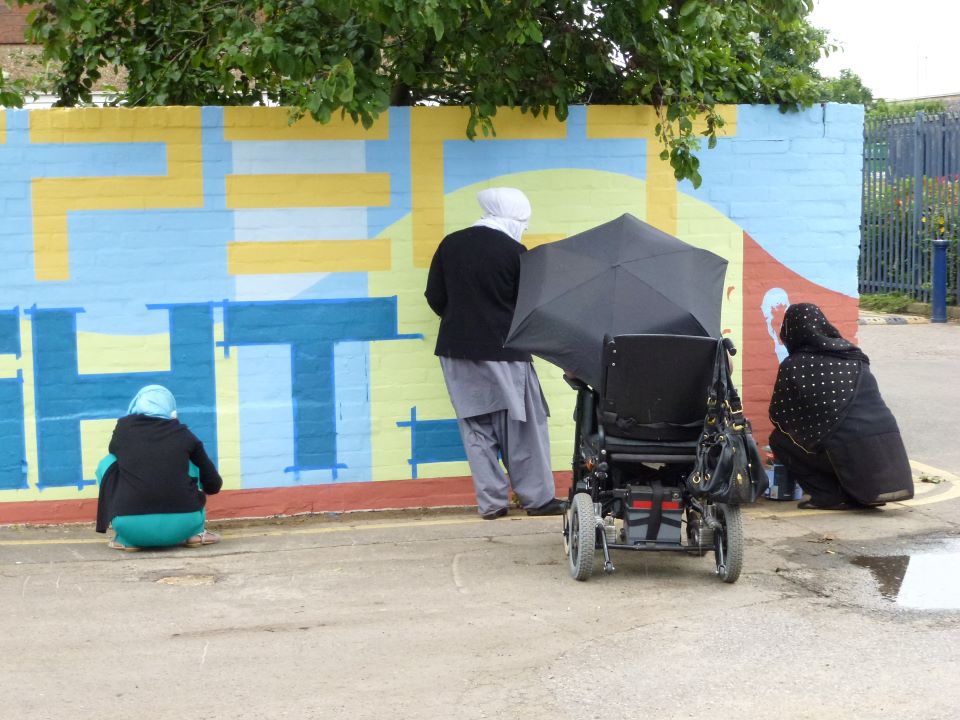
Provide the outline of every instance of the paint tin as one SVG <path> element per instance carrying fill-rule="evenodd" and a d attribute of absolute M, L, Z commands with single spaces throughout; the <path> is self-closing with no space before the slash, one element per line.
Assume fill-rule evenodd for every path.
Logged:
<path fill-rule="evenodd" d="M 794 500 L 797 488 L 796 484 L 789 474 L 785 466 L 775 462 L 772 469 L 769 493 L 768 497 L 772 500 L 785 501 Z"/>

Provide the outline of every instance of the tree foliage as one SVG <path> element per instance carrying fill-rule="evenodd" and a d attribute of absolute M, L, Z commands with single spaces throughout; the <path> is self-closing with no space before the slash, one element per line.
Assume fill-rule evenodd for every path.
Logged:
<path fill-rule="evenodd" d="M 9 79 L 1 68 L 0 70 L 0 108 L 5 107 L 22 107 L 26 90 L 25 82 Z"/>
<path fill-rule="evenodd" d="M 571 103 L 651 104 L 658 110 L 664 159 L 670 160 L 677 176 L 699 184 L 695 116 L 705 119 L 704 135 L 712 147 L 722 123 L 718 103 L 773 103 L 793 107 L 815 101 L 818 77 L 811 67 L 825 47 L 825 36 L 806 21 L 813 0 L 378 0 L 49 0 L 32 14 L 28 34 L 60 68 L 53 90 L 66 106 L 87 102 L 105 67 L 121 71 L 127 81 L 116 102 L 129 105 L 192 104 L 243 105 L 267 101 L 286 105 L 326 122 L 338 110 L 367 125 L 391 104 L 461 104 L 471 109 L 467 135 L 494 131 L 497 107 L 518 107 L 535 115 L 551 112 L 563 120 Z M 30 0 L 6 0 L 10 4 L 27 5 Z"/>
<path fill-rule="evenodd" d="M 842 69 L 838 78 L 828 78 L 824 79 L 819 100 L 823 102 L 834 102 L 869 105 L 873 100 L 872 91 L 863 84 L 861 78 L 850 69 Z"/>
<path fill-rule="evenodd" d="M 937 100 L 893 101 L 887 101 L 880 99 L 870 104 L 867 108 L 866 115 L 868 119 L 876 119 L 910 117 L 914 117 L 917 112 L 932 113 L 938 113 L 946 111 L 946 105 L 943 101 Z"/>

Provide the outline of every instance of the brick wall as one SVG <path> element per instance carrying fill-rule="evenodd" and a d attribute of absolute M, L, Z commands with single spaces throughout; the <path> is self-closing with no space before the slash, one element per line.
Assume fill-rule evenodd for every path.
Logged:
<path fill-rule="evenodd" d="M 564 123 L 501 111 L 496 139 L 465 141 L 466 112 L 459 108 L 394 108 L 367 131 L 341 121 L 322 126 L 306 121 L 290 126 L 282 108 L 181 108 L 0 111 L 0 394 L 0 522 L 90 520 L 96 495 L 94 473 L 116 421 L 139 386 L 163 383 L 178 397 L 181 418 L 199 435 L 224 474 L 226 491 L 209 502 L 211 516 L 469 503 L 468 470 L 433 347 L 438 324 L 422 297 L 429 258 L 443 234 L 477 219 L 476 190 L 496 184 L 521 187 L 535 210 L 525 241 L 529 247 L 576 233 L 627 212 L 729 259 L 721 326 L 742 350 L 735 370 L 760 435 L 778 359 L 774 327 L 785 302 L 817 301 L 849 337 L 855 333 L 862 108 L 830 105 L 795 114 L 748 106 L 726 108 L 726 134 L 714 151 L 702 151 L 703 186 L 675 182 L 652 137 L 655 119 L 649 108 L 577 107 Z M 538 369 L 550 405 L 553 464 L 557 472 L 570 468 L 573 395 L 555 367 L 540 363 Z"/>
<path fill-rule="evenodd" d="M 24 37 L 24 33 L 26 26 L 26 16 L 30 12 L 30 8 L 11 8 L 4 4 L 0 4 L 0 45 L 11 44 L 16 45 L 25 43 Z"/>

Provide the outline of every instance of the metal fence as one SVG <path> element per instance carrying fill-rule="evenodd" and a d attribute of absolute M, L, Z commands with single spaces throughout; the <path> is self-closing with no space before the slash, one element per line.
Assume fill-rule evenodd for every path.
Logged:
<path fill-rule="evenodd" d="M 923 302 L 930 302 L 933 239 L 948 240 L 948 302 L 960 303 L 960 267 L 957 250 L 960 222 L 958 199 L 960 192 L 960 112 L 929 114 L 918 112 L 915 117 L 874 119 L 865 122 L 862 220 L 859 288 L 861 293 L 903 293 Z"/>

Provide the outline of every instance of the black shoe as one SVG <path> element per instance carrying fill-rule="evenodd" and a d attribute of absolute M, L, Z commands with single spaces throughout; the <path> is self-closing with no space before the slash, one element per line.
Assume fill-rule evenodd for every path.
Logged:
<path fill-rule="evenodd" d="M 508 508 L 504 507 L 490 512 L 485 514 L 481 514 L 482 519 L 487 520 L 494 520 L 506 516 L 508 513 Z"/>
<path fill-rule="evenodd" d="M 805 510 L 836 510 L 841 511 L 858 509 L 858 506 L 845 502 L 841 502 L 833 504 L 829 504 L 819 505 L 809 500 L 799 502 L 797 508 Z"/>
<path fill-rule="evenodd" d="M 565 512 L 566 503 L 562 500 L 558 498 L 554 498 L 545 505 L 538 508 L 528 508 L 526 511 L 528 516 L 548 516 L 561 515 Z"/>

